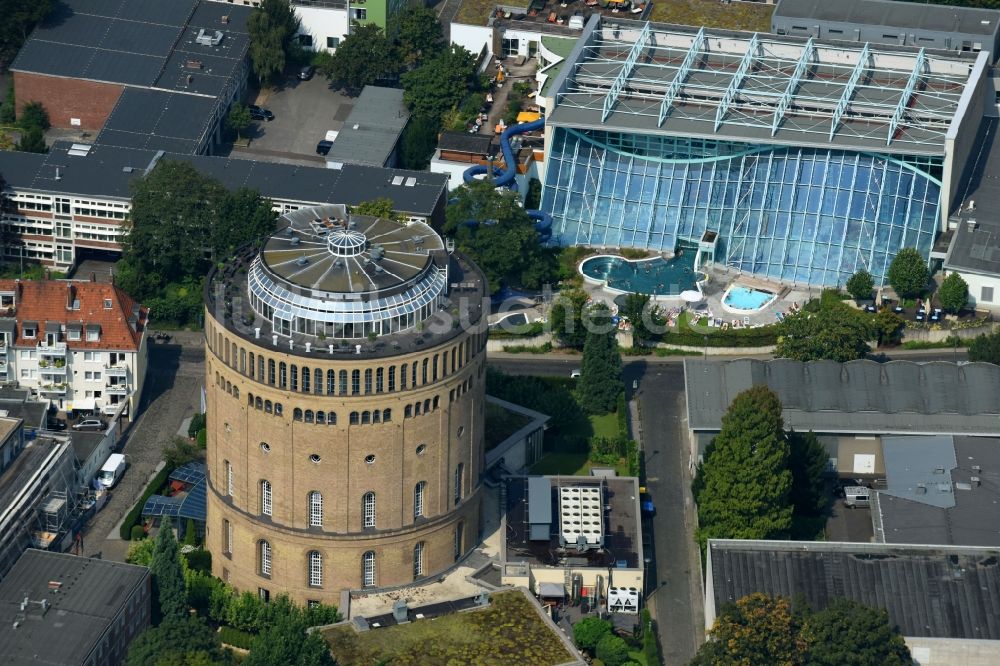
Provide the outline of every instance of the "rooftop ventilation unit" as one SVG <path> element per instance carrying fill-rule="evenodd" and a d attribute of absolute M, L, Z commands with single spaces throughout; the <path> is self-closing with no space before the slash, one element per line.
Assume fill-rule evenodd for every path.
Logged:
<path fill-rule="evenodd" d="M 972 232 L 977 228 L 977 221 L 975 218 L 971 218 L 966 221 L 967 231 Z"/>
<path fill-rule="evenodd" d="M 403 176 L 395 176 L 392 180 L 392 185 L 402 185 L 404 181 L 405 180 Z"/>
<path fill-rule="evenodd" d="M 603 547 L 603 507 L 601 486 L 563 486 L 558 489 L 560 522 L 560 541 L 562 546 L 574 548 L 581 551 Z"/>
<path fill-rule="evenodd" d="M 195 59 L 188 59 L 185 64 L 185 67 L 189 69 L 195 69 L 199 70 L 202 69 L 202 61 Z"/>
<path fill-rule="evenodd" d="M 87 156 L 92 148 L 92 145 L 88 144 L 73 143 L 67 153 L 72 156 Z"/>
<path fill-rule="evenodd" d="M 410 177 L 405 179 L 405 186 L 408 187 L 413 187 L 416 183 L 416 178 L 414 177 Z"/>
<path fill-rule="evenodd" d="M 208 46 L 216 46 L 220 44 L 224 36 L 223 32 L 217 30 L 215 31 L 209 31 L 203 28 L 201 28 L 198 33 L 195 40 L 197 44 Z"/>

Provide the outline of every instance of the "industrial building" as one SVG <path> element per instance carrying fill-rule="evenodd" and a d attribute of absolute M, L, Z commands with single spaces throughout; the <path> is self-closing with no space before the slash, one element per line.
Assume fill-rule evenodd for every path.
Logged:
<path fill-rule="evenodd" d="M 326 157 L 328 166 L 338 170 L 345 164 L 356 164 L 374 167 L 396 167 L 398 162 L 398 146 L 404 130 L 411 116 L 403 100 L 403 90 L 369 85 L 364 87 L 334 140 Z"/>
<path fill-rule="evenodd" d="M 949 212 L 960 201 L 959 184 L 969 160 L 986 105 L 994 104 L 987 76 L 992 57 L 986 52 L 945 52 L 921 47 L 679 27 L 592 16 L 545 94 L 548 112 L 542 209 L 554 216 L 553 239 L 562 244 L 641 248 L 669 254 L 685 248 L 698 253 L 697 262 L 799 285 L 842 285 L 855 270 L 866 269 L 883 285 L 888 264 L 899 249 L 913 246 L 928 258 L 938 234 L 947 229 Z"/>
<path fill-rule="evenodd" d="M 151 576 L 148 568 L 128 564 L 30 549 L 20 557 L 9 575 L 0 585 L 0 662 L 16 666 L 42 663 L 51 666 L 118 666 L 124 662 L 129 643 L 151 624 Z"/>

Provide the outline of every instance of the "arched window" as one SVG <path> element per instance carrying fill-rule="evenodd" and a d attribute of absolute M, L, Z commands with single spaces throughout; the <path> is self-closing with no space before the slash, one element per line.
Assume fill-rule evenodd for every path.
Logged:
<path fill-rule="evenodd" d="M 323 583 L 323 570 L 322 555 L 317 551 L 310 551 L 308 557 L 308 583 L 310 587 L 321 587 Z"/>
<path fill-rule="evenodd" d="M 272 551 L 270 543 L 265 540 L 260 540 L 258 543 L 259 557 L 259 571 L 260 575 L 269 577 L 271 575 L 272 567 Z"/>
<path fill-rule="evenodd" d="M 372 423 L 380 423 L 380 412 L 378 409 L 374 409 L 372 413 Z"/>
<path fill-rule="evenodd" d="M 242 374 L 246 374 L 246 350 L 240 347 L 240 364 L 239 369 Z"/>
<path fill-rule="evenodd" d="M 364 372 L 364 393 L 368 394 L 372 393 L 372 370 L 368 367 Z"/>
<path fill-rule="evenodd" d="M 363 528 L 374 528 L 376 524 L 376 500 L 374 492 L 369 491 L 363 495 Z"/>
<path fill-rule="evenodd" d="M 404 363 L 401 367 L 400 376 L 400 389 L 404 391 L 407 387 L 408 369 L 408 364 Z"/>
<path fill-rule="evenodd" d="M 464 523 L 460 522 L 455 526 L 454 537 L 454 560 L 457 561 L 461 556 L 463 552 Z"/>
<path fill-rule="evenodd" d="M 279 362 L 279 389 L 287 389 L 287 364 L 284 362 Z"/>
<path fill-rule="evenodd" d="M 432 381 L 436 381 L 438 378 L 439 356 L 438 354 L 433 355 L 432 376 Z"/>
<path fill-rule="evenodd" d="M 375 554 L 373 551 L 368 551 L 363 554 L 362 561 L 362 587 L 374 587 L 376 583 Z"/>
<path fill-rule="evenodd" d="M 293 420 L 297 421 L 301 421 L 303 418 L 303 411 L 299 408 L 295 407 L 293 411 Z"/>
<path fill-rule="evenodd" d="M 256 365 L 255 354 L 252 352 L 248 352 L 248 366 L 247 368 L 250 379 L 254 379 L 256 374 Z"/>
<path fill-rule="evenodd" d="M 257 380 L 262 383 L 265 381 L 265 373 L 264 369 L 265 365 L 265 361 L 263 356 L 258 355 L 257 360 Z"/>
<path fill-rule="evenodd" d="M 431 410 L 431 403 L 430 399 L 426 399 L 423 404 L 423 410 L 425 414 Z"/>
<path fill-rule="evenodd" d="M 359 412 L 355 411 L 351 411 L 349 418 L 349 423 L 352 425 L 357 425 L 359 422 Z"/>
<path fill-rule="evenodd" d="M 392 412 L 391 414 L 391 409 L 388 408 L 383 410 L 382 415 L 382 421 L 385 422 L 390 422 L 391 420 Z"/>
<path fill-rule="evenodd" d="M 249 407 L 253 407 L 254 403 L 254 397 L 252 393 L 248 393 L 248 405 Z"/>
<path fill-rule="evenodd" d="M 424 385 L 428 383 L 428 371 L 429 359 L 424 358 L 422 362 L 421 385 Z"/>
<path fill-rule="evenodd" d="M 376 382 L 375 389 L 376 393 L 382 393 L 384 390 L 384 368 L 380 367 L 376 369 Z"/>
<path fill-rule="evenodd" d="M 327 421 L 328 425 L 336 425 L 337 421 L 336 412 L 327 412 Z"/>
<path fill-rule="evenodd" d="M 361 413 L 361 424 L 369 424 L 371 421 L 371 415 L 370 411 L 366 410 Z"/>
<path fill-rule="evenodd" d="M 408 418 L 412 417 L 413 413 L 412 412 L 412 405 L 406 405 L 404 408 L 404 418 Z"/>
<path fill-rule="evenodd" d="M 323 499 L 322 494 L 318 491 L 311 491 L 308 496 L 308 505 L 309 527 L 322 527 L 323 521 Z"/>
<path fill-rule="evenodd" d="M 293 364 L 290 367 L 290 387 L 292 391 L 298 391 L 298 367 Z"/>
<path fill-rule="evenodd" d="M 268 365 L 268 384 L 273 386 L 276 382 L 275 361 L 272 359 L 268 359 L 267 363 Z"/>
<path fill-rule="evenodd" d="M 302 392 L 309 393 L 311 389 L 311 370 L 307 367 L 302 367 Z"/>
<path fill-rule="evenodd" d="M 442 354 L 442 361 L 441 372 L 442 378 L 448 374 L 448 367 L 449 351 L 445 350 Z"/>
<path fill-rule="evenodd" d="M 259 396 L 258 395 L 255 399 L 255 408 L 259 410 L 263 410 L 263 399 Z"/>
<path fill-rule="evenodd" d="M 283 414 L 283 407 L 282 403 L 278 402 L 277 401 L 274 405 L 274 414 L 280 416 Z"/>
<path fill-rule="evenodd" d="M 415 416 L 419 416 L 422 412 L 421 411 L 421 404 L 422 403 L 418 402 L 414 404 L 414 414 Z"/>
<path fill-rule="evenodd" d="M 313 423 L 314 421 L 314 414 L 312 410 L 306 410 L 304 414 L 304 421 L 307 423 Z"/>
<path fill-rule="evenodd" d="M 415 581 L 424 575 L 424 556 L 425 542 L 421 541 L 414 546 L 413 557 L 413 575 Z"/>
<path fill-rule="evenodd" d="M 313 390 L 315 394 L 323 394 L 323 371 L 317 367 L 314 372 Z M 328 393 L 332 394 L 332 373 L 331 375 L 331 385 L 328 391 Z"/>
<path fill-rule="evenodd" d="M 264 403 L 264 409 L 265 413 L 272 413 L 273 411 L 272 402 L 269 400 L 265 400 Z"/>
<path fill-rule="evenodd" d="M 411 381 L 410 383 L 412 388 L 416 388 L 417 384 L 417 363 L 414 361 L 411 365 Z"/>
<path fill-rule="evenodd" d="M 316 424 L 325 424 L 326 418 L 325 412 L 320 410 L 316 412 Z"/>
<path fill-rule="evenodd" d="M 335 371 L 331 369 L 327 371 L 326 375 L 327 377 L 327 382 L 326 393 L 329 395 L 334 395 L 336 392 L 336 382 L 335 378 L 336 376 Z M 321 372 L 319 369 L 317 372 Z"/>
<path fill-rule="evenodd" d="M 388 391 L 392 392 L 396 390 L 395 382 L 396 376 L 396 366 L 390 366 L 388 370 Z"/>
<path fill-rule="evenodd" d="M 240 397 L 240 393 L 238 387 L 234 386 L 233 385 L 232 392 L 233 397 L 238 399 Z"/>
<path fill-rule="evenodd" d="M 457 504 L 462 500 L 463 480 L 464 464 L 460 463 L 456 466 L 454 478 L 454 503 Z"/>
<path fill-rule="evenodd" d="M 356 395 L 360 393 L 360 370 L 354 369 L 351 374 L 351 394 Z"/>
<path fill-rule="evenodd" d="M 273 507 L 272 498 L 272 486 L 268 480 L 261 480 L 260 484 L 261 514 L 267 516 L 272 516 Z"/>
<path fill-rule="evenodd" d="M 225 468 L 227 488 L 227 495 L 231 497 L 234 495 L 234 472 L 232 464 L 227 460 L 223 462 L 225 462 Z"/>
<path fill-rule="evenodd" d="M 439 396 L 434 396 L 433 399 L 432 404 L 432 408 L 436 410 L 439 406 Z"/>
<path fill-rule="evenodd" d="M 339 370 L 339 395 L 346 395 L 348 392 L 348 374 L 346 370 Z"/>
<path fill-rule="evenodd" d="M 424 517 L 424 505 L 426 485 L 427 485 L 425 481 L 419 481 L 414 488 L 414 518 Z"/>

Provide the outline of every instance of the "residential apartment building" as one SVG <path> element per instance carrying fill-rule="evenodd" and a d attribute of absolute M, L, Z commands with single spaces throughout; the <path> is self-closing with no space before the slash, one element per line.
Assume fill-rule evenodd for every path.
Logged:
<path fill-rule="evenodd" d="M 82 281 L 42 280 L 36 281 L 0 280 L 0 311 L 7 316 L 0 317 L 0 358 L 5 359 L 0 379 L 16 382 L 62 410 L 95 411 L 108 415 L 135 409 L 142 388 L 147 359 L 146 330 L 149 312 L 113 284 Z"/>

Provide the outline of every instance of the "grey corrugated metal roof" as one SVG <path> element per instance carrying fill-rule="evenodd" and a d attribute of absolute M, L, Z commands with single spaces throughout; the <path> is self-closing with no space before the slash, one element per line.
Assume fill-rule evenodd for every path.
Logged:
<path fill-rule="evenodd" d="M 333 143 L 327 156 L 328 161 L 376 166 L 380 167 L 386 165 L 409 119 L 410 115 L 403 102 L 403 90 L 373 86 L 365 86 Z"/>
<path fill-rule="evenodd" d="M 782 403 L 786 427 L 827 433 L 944 434 L 1000 435 L 1000 366 L 983 363 L 960 365 L 945 362 L 921 363 L 894 361 L 886 363 L 864 360 L 841 363 L 830 361 L 799 362 L 787 359 L 711 361 L 688 358 L 684 363 L 689 425 L 692 430 L 713 431 L 719 430 L 723 414 L 737 394 L 757 384 L 767 385 L 777 393 Z"/>
<path fill-rule="evenodd" d="M 45 551 L 28 549 L 18 560 L 0 584 L 0 612 L 5 620 L 0 625 L 0 661 L 6 664 L 77 664 L 87 656 L 123 609 L 123 605 L 140 586 L 148 584 L 149 571 L 146 567 Z M 20 613 L 20 604 L 26 595 L 33 602 L 47 600 L 50 605 L 48 612 L 43 613 L 35 602 L 24 613 Z M 62 582 L 58 594 L 52 594 L 48 588 L 49 580 Z M 15 628 L 13 620 L 23 614 L 26 619 Z"/>
<path fill-rule="evenodd" d="M 748 594 L 757 592 L 803 600 L 815 610 L 824 609 L 834 598 L 845 597 L 872 607 L 886 609 L 891 623 L 897 625 L 904 636 L 1000 640 L 1000 549 L 929 546 L 900 546 L 861 543 L 709 540 L 711 588 L 706 592 L 713 596 L 716 610 Z"/>
<path fill-rule="evenodd" d="M 551 481 L 548 477 L 534 476 L 528 478 L 528 523 L 533 524 L 552 524 L 552 508 Z"/>
<path fill-rule="evenodd" d="M 775 9 L 774 16 L 866 25 L 878 25 L 906 29 L 910 28 L 950 32 L 986 35 L 994 35 L 1000 16 L 1000 12 L 989 9 L 949 6 L 928 3 L 900 2 L 896 0 L 838 0 L 832 3 L 827 0 L 780 0 Z"/>
<path fill-rule="evenodd" d="M 901 493 L 882 491 L 876 492 L 872 510 L 877 540 L 888 543 L 918 543 L 1000 547 L 1000 438 L 957 436 L 953 438 L 953 467 L 947 470 L 944 476 L 952 484 L 953 507 L 934 506 Z M 886 479 L 891 490 L 894 483 L 892 471 L 887 469 Z M 933 488 L 928 487 L 927 495 L 937 492 Z"/>

